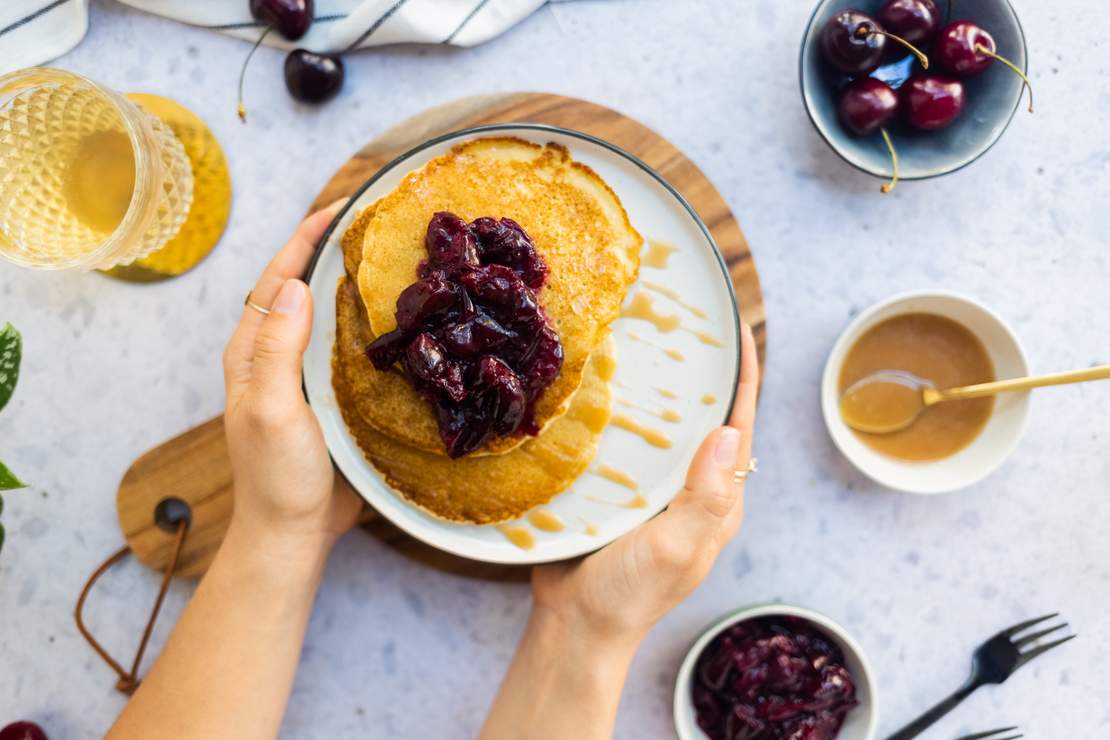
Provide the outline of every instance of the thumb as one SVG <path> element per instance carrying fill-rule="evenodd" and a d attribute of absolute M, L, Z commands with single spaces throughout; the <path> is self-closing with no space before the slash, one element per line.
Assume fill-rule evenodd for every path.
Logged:
<path fill-rule="evenodd" d="M 288 279 L 283 284 L 271 307 L 270 313 L 262 323 L 256 336 L 251 369 L 251 386 L 264 397 L 286 398 L 300 392 L 303 353 L 307 347 L 311 331 L 312 313 L 311 295 L 306 284 L 298 279 Z"/>
<path fill-rule="evenodd" d="M 711 432 L 698 449 L 690 466 L 684 488 L 671 504 L 670 509 L 679 517 L 686 520 L 686 528 L 698 539 L 715 537 L 721 529 L 723 524 L 738 502 L 741 487 L 734 484 L 734 477 L 742 434 L 737 429 L 725 426 Z"/>

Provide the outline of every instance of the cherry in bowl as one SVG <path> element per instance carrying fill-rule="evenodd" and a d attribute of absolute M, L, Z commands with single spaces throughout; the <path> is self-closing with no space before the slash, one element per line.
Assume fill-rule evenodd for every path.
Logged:
<path fill-rule="evenodd" d="M 964 110 L 945 129 L 922 131 L 910 126 L 902 110 L 885 125 L 898 152 L 899 183 L 944 175 L 972 163 L 990 149 L 1004 133 L 1011 118 L 1024 103 L 1023 81 L 998 62 L 979 75 L 956 75 L 942 68 L 935 55 L 940 32 L 944 30 L 947 1 L 933 0 L 940 10 L 942 28 L 921 48 L 931 54 L 929 70 L 923 70 L 919 62 L 888 39 L 886 49 L 897 49 L 898 54 L 887 54 L 876 71 L 858 77 L 880 77 L 897 91 L 914 75 L 938 73 L 956 79 L 965 87 Z M 840 108 L 847 87 L 858 76 L 845 74 L 829 63 L 822 47 L 821 34 L 830 18 L 849 7 L 877 20 L 887 30 L 882 11 L 888 0 L 814 0 L 814 12 L 803 38 L 799 62 L 799 79 L 805 110 L 820 138 L 841 158 L 854 167 L 886 182 L 892 175 L 891 154 L 879 132 L 860 135 L 844 125 Z M 991 34 L 997 51 L 1024 71 L 1027 63 L 1027 53 L 1021 27 L 1011 3 L 1006 0 L 976 0 L 975 4 L 956 1 L 956 19 L 967 19 Z M 837 162 L 828 157 L 815 160 L 823 181 L 833 180 L 851 187 L 853 179 L 836 174 Z"/>

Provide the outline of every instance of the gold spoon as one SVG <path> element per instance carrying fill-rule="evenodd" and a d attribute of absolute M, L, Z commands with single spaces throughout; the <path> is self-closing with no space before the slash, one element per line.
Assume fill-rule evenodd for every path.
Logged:
<path fill-rule="evenodd" d="M 849 427 L 861 432 L 876 434 L 889 434 L 909 427 L 926 408 L 945 401 L 974 398 L 1041 387 L 1106 379 L 1110 379 L 1110 365 L 1039 376 L 1011 379 L 948 389 L 938 390 L 932 382 L 905 371 L 879 371 L 858 381 L 845 390 L 840 399 L 840 410 L 842 418 Z"/>

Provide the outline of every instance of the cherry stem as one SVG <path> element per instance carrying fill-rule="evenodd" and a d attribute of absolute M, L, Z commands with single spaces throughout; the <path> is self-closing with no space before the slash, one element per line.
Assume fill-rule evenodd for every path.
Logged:
<path fill-rule="evenodd" d="M 255 52 L 273 28 L 267 27 L 260 36 L 248 54 L 241 70 L 238 86 L 238 99 L 237 112 L 241 121 L 245 124 L 247 120 L 247 113 L 245 104 L 243 98 L 243 93 L 245 74 L 249 63 Z"/>
<path fill-rule="evenodd" d="M 929 67 L 929 61 L 927 56 L 908 41 L 894 34 L 881 30 L 877 29 L 872 26 L 864 24 L 859 27 L 856 32 L 856 36 L 863 37 L 872 34 L 878 34 L 894 40 L 904 46 L 917 57 L 921 64 L 923 69 L 927 70 Z"/>
<path fill-rule="evenodd" d="M 894 188 L 898 181 L 898 159 L 896 150 L 888 133 L 884 126 L 880 132 L 889 151 L 892 163 L 892 176 L 890 181 L 881 187 L 881 192 L 886 193 L 890 193 Z"/>
<path fill-rule="evenodd" d="M 1031 83 L 1026 74 L 1010 61 L 987 48 L 982 44 L 975 44 L 975 51 L 1001 62 L 1015 73 L 1022 79 L 1024 86 L 1029 92 L 1029 101 L 1028 112 L 1034 113 L 1033 98 L 1033 92 Z"/>

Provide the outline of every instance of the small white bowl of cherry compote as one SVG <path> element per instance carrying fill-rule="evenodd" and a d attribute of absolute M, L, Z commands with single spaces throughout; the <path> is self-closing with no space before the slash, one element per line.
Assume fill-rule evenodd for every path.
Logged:
<path fill-rule="evenodd" d="M 834 620 L 811 610 L 779 603 L 740 609 L 713 623 L 693 644 L 679 669 L 674 696 L 674 721 L 679 740 L 874 740 L 878 720 L 877 697 L 870 666 L 857 642 Z"/>

